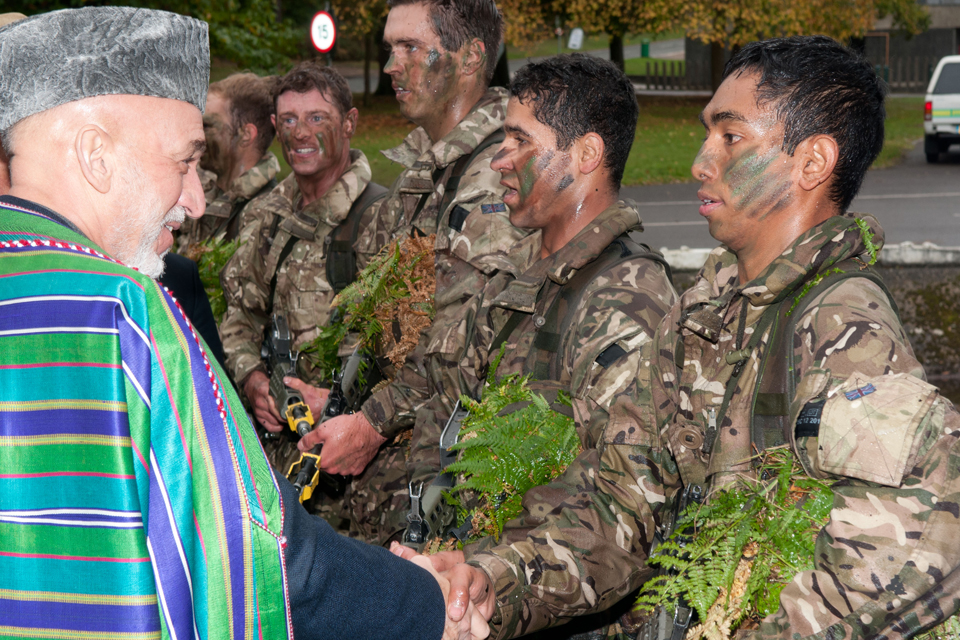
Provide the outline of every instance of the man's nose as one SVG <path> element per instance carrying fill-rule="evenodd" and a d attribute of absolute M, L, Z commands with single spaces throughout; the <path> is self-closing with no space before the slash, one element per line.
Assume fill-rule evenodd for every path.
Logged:
<path fill-rule="evenodd" d="M 195 166 L 187 174 L 184 179 L 183 190 L 177 204 L 183 206 L 186 211 L 188 216 L 192 218 L 200 218 L 205 211 L 206 206 L 204 194 L 199 176 Z"/>

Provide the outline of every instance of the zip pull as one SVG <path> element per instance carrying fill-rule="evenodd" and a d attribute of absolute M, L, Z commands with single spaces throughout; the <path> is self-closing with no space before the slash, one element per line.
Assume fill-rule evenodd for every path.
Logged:
<path fill-rule="evenodd" d="M 708 415 L 708 425 L 701 450 L 703 454 L 708 455 L 711 453 L 717 434 L 717 413 L 715 407 L 710 407 Z"/>

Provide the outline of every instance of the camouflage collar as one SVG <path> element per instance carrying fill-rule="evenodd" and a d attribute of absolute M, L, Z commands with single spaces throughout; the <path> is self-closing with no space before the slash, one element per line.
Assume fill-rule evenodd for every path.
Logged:
<path fill-rule="evenodd" d="M 252 167 L 236 178 L 231 185 L 227 193 L 231 201 L 238 198 L 251 199 L 259 193 L 268 182 L 275 178 L 280 169 L 279 161 L 272 152 L 268 152 Z"/>
<path fill-rule="evenodd" d="M 371 180 L 371 169 L 365 155 L 359 149 L 351 149 L 350 153 L 351 163 L 341 177 L 324 195 L 301 210 L 296 207 L 302 195 L 293 172 L 280 183 L 268 197 L 281 199 L 285 205 L 276 209 L 289 213 L 284 228 L 301 238 L 312 239 L 318 227 L 322 224 L 332 228 L 340 224 L 347 216 L 350 206 Z"/>
<path fill-rule="evenodd" d="M 884 233 L 877 220 L 870 214 L 849 213 L 834 216 L 804 233 L 756 278 L 742 287 L 739 282 L 736 255 L 722 244 L 710 253 L 693 286 L 681 296 L 681 308 L 685 326 L 692 320 L 698 326 L 715 327 L 720 325 L 730 303 L 742 296 L 755 308 L 778 303 L 816 275 L 826 272 L 839 262 L 865 254 L 866 248 L 857 221 L 862 220 L 873 234 L 873 243 L 879 248 L 883 246 Z"/>
<path fill-rule="evenodd" d="M 598 257 L 610 243 L 627 231 L 642 231 L 642 222 L 637 210 L 619 201 L 601 213 L 562 248 L 546 258 L 537 261 L 521 275 L 511 282 L 506 287 L 493 301 L 493 305 L 529 313 L 533 312 L 539 292 L 548 278 L 561 286 L 569 281 L 578 270 Z M 511 253 L 528 252 L 539 256 L 541 245 L 541 234 L 531 234 L 516 244 Z"/>
<path fill-rule="evenodd" d="M 433 143 L 422 127 L 417 128 L 409 134 L 399 146 L 381 152 L 385 157 L 410 169 L 430 175 L 436 168 L 445 167 L 471 152 L 486 137 L 503 126 L 509 94 L 505 89 L 498 87 L 491 87 L 458 125 L 440 141 Z"/>

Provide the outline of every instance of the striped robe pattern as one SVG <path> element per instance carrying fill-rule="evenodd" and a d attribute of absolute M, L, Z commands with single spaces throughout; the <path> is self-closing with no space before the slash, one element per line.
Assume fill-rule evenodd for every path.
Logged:
<path fill-rule="evenodd" d="M 277 486 L 235 392 L 173 299 L 155 281 L 108 258 L 82 236 L 55 221 L 43 207 L 29 207 L 0 202 L 0 637 L 137 639 L 146 638 L 284 638 L 292 635 L 283 564 L 282 509 Z"/>

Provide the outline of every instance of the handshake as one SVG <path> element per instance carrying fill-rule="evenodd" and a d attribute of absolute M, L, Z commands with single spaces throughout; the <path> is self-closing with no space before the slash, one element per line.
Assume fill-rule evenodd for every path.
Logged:
<path fill-rule="evenodd" d="M 496 603 L 493 586 L 485 572 L 478 568 L 464 563 L 464 554 L 460 551 L 448 551 L 429 556 L 424 556 L 394 541 L 389 549 L 393 554 L 408 560 L 430 572 L 440 585 L 446 605 L 446 617 L 443 640 L 480 640 L 489 636 L 489 627 L 487 621 L 492 617 Z"/>

